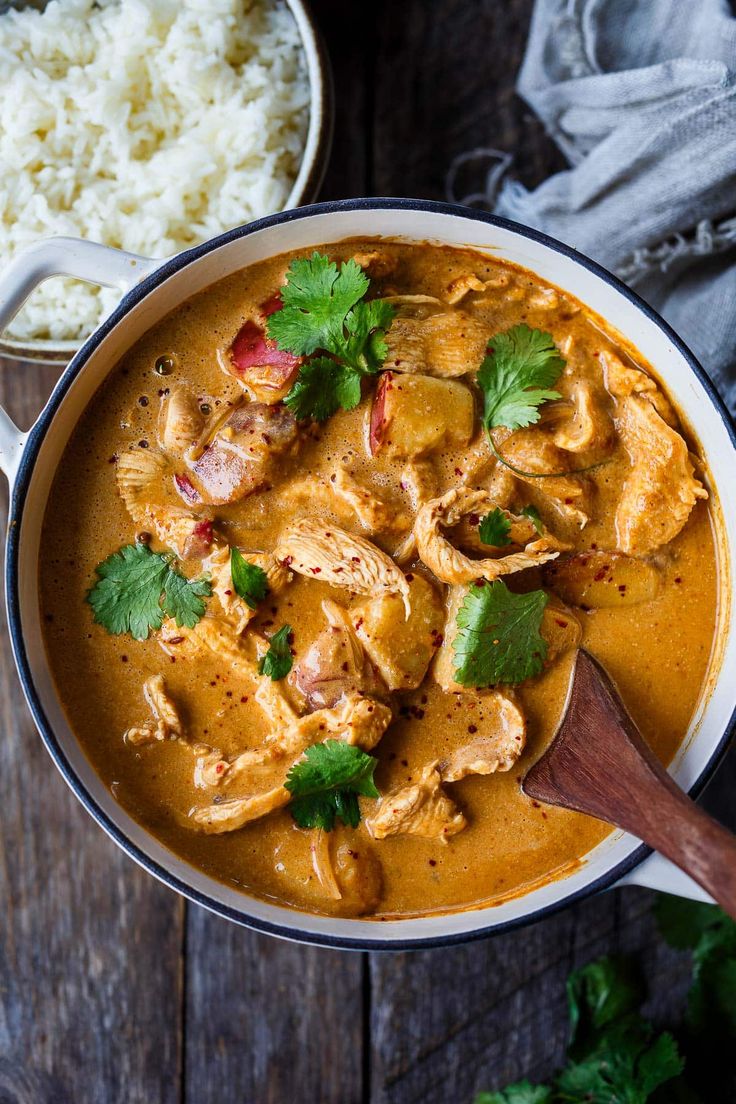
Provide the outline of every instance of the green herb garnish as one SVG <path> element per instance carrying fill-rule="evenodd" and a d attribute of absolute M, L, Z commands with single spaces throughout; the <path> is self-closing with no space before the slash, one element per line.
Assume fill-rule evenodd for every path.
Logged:
<path fill-rule="evenodd" d="M 338 817 L 346 826 L 357 827 L 360 820 L 360 811 L 357 796 L 380 797 L 372 778 L 378 761 L 357 747 L 340 741 L 331 740 L 308 747 L 303 759 L 292 766 L 288 774 L 285 785 L 292 795 L 290 810 L 299 827 L 310 828 L 318 827 L 330 832 Z"/>
<path fill-rule="evenodd" d="M 650 1024 L 637 1011 L 644 997 L 642 982 L 629 960 L 603 957 L 569 976 L 567 987 L 571 1032 L 567 1066 L 547 1085 L 533 1085 L 526 1081 L 518 1082 L 498 1092 L 476 1094 L 474 1104 L 645 1104 L 658 1087 L 677 1078 L 684 1066 L 674 1039 L 668 1032 L 656 1035 Z M 696 1098 L 675 1095 L 655 1099 L 684 1101 Z"/>
<path fill-rule="evenodd" d="M 290 625 L 286 624 L 270 637 L 268 652 L 258 661 L 258 674 L 270 677 L 273 681 L 285 678 L 291 670 L 293 662 L 290 646 L 290 641 L 293 631 Z"/>
<path fill-rule="evenodd" d="M 541 589 L 518 595 L 514 593 L 498 578 L 490 583 L 477 584 L 470 587 L 457 615 L 458 630 L 452 645 L 456 662 L 455 680 L 463 686 L 486 687 L 501 683 L 516 684 L 538 675 L 542 670 L 547 652 L 547 643 L 540 634 L 543 613 L 548 601 L 548 595 Z"/>
<path fill-rule="evenodd" d="M 340 408 L 353 409 L 360 400 L 362 377 L 379 371 L 387 354 L 385 332 L 392 322 L 395 312 L 392 305 L 381 299 L 364 301 L 371 282 L 357 263 L 352 259 L 337 265 L 316 251 L 311 258 L 294 260 L 289 267 L 286 282 L 281 289 L 282 308 L 270 315 L 267 323 L 268 335 L 283 350 L 302 357 L 313 357 L 301 366 L 297 379 L 284 400 L 298 419 L 309 418 L 324 421 Z"/>
<path fill-rule="evenodd" d="M 488 432 L 499 426 L 515 430 L 538 422 L 540 416 L 539 407 L 546 401 L 561 398 L 560 393 L 551 389 L 558 379 L 565 364 L 550 334 L 519 324 L 505 332 L 497 334 L 489 340 L 489 350 L 479 369 L 477 381 L 483 393 L 484 403 L 483 421 Z"/>
<path fill-rule="evenodd" d="M 498 547 L 503 547 L 512 543 L 509 536 L 511 529 L 511 523 L 502 509 L 496 507 L 493 511 L 481 519 L 479 526 L 479 536 L 482 543 L 489 546 Z"/>
<path fill-rule="evenodd" d="M 136 640 L 146 640 L 151 630 L 160 629 L 164 616 L 173 618 L 179 626 L 193 628 L 205 613 L 204 598 L 209 596 L 212 590 L 207 579 L 189 580 L 172 566 L 173 556 L 153 552 L 146 544 L 137 543 L 122 547 L 95 568 L 99 579 L 88 592 L 86 598 L 92 608 L 95 622 L 103 625 L 110 634 L 130 633 Z"/>
<path fill-rule="evenodd" d="M 237 547 L 231 547 L 230 558 L 231 575 L 235 591 L 246 603 L 250 608 L 255 610 L 268 592 L 268 584 L 266 572 L 261 568 L 245 559 Z"/>
<path fill-rule="evenodd" d="M 534 506 L 530 504 L 524 507 L 520 512 L 521 515 L 527 517 L 532 523 L 538 535 L 542 535 L 544 531 L 544 527 L 540 513 Z"/>

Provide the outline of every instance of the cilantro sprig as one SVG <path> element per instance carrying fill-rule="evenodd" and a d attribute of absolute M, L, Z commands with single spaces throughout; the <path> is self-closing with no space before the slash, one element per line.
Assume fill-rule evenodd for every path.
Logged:
<path fill-rule="evenodd" d="M 491 512 L 480 520 L 479 527 L 479 537 L 483 544 L 494 547 L 505 547 L 511 543 L 510 537 L 511 523 L 503 510 L 496 506 Z"/>
<path fill-rule="evenodd" d="M 378 761 L 356 746 L 332 739 L 308 748 L 303 758 L 291 767 L 284 786 L 293 796 L 289 807 L 293 818 L 300 827 L 333 830 L 337 817 L 347 826 L 356 827 L 361 819 L 357 796 L 380 797 L 372 777 Z"/>
<path fill-rule="evenodd" d="M 529 472 L 514 466 L 499 450 L 493 436 L 493 430 L 501 427 L 514 431 L 537 423 L 541 417 L 540 408 L 545 402 L 561 398 L 560 393 L 553 388 L 566 364 L 550 334 L 523 324 L 519 324 L 490 338 L 486 355 L 478 371 L 477 382 L 483 394 L 483 422 L 491 448 L 497 459 L 517 475 L 527 479 L 540 479 L 584 473 L 600 466 L 596 463 L 572 471 L 558 472 Z"/>
<path fill-rule="evenodd" d="M 98 579 L 88 592 L 86 598 L 92 609 L 94 620 L 113 634 L 129 633 L 137 640 L 146 640 L 151 630 L 160 629 L 164 616 L 173 618 L 179 626 L 193 628 L 205 613 L 204 599 L 211 594 L 210 582 L 204 578 L 189 580 L 172 566 L 173 556 L 153 552 L 146 544 L 136 543 L 121 548 L 96 567 Z"/>
<path fill-rule="evenodd" d="M 285 624 L 271 636 L 268 651 L 260 659 L 258 665 L 258 673 L 269 677 L 275 681 L 285 678 L 292 669 L 293 661 L 290 644 L 293 632 L 291 625 Z"/>
<path fill-rule="evenodd" d="M 518 1082 L 500 1091 L 476 1094 L 474 1104 L 645 1104 L 659 1087 L 677 1078 L 684 1066 L 674 1039 L 669 1033 L 656 1034 L 651 1026 L 637 1011 L 644 998 L 643 984 L 632 964 L 627 959 L 607 957 L 592 962 L 569 976 L 567 987 L 571 1032 L 567 1064 L 550 1085 L 533 1085 L 528 1081 Z M 691 1100 L 676 1094 L 661 1099 Z"/>
<path fill-rule="evenodd" d="M 470 587 L 457 614 L 457 633 L 453 642 L 456 681 L 464 686 L 480 688 L 500 684 L 516 684 L 538 675 L 542 670 L 547 653 L 547 643 L 539 632 L 548 597 L 542 589 L 516 595 L 499 579 L 490 583 L 477 584 Z"/>
<path fill-rule="evenodd" d="M 268 593 L 268 584 L 266 572 L 261 568 L 245 559 L 237 547 L 233 546 L 230 552 L 230 564 L 233 586 L 238 596 L 242 598 L 250 608 L 255 610 Z"/>
<path fill-rule="evenodd" d="M 522 323 L 490 338 L 487 354 L 478 372 L 477 382 L 483 393 L 484 406 L 483 421 L 487 430 L 502 426 L 512 430 L 526 427 L 539 421 L 540 415 L 539 407 L 546 401 L 561 398 L 560 393 L 552 389 L 565 365 L 551 335 Z"/>
<path fill-rule="evenodd" d="M 387 354 L 385 334 L 395 315 L 394 306 L 381 299 L 365 301 L 371 282 L 357 263 L 351 259 L 338 265 L 316 251 L 311 257 L 292 260 L 281 292 L 282 308 L 268 317 L 268 335 L 282 350 L 307 358 L 284 401 L 297 419 L 313 418 L 323 422 L 340 408 L 352 410 L 360 402 L 362 377 L 379 372 Z"/>

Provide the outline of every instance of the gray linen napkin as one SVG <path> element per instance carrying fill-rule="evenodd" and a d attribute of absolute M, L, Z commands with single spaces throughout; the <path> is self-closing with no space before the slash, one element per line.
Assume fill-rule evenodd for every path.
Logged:
<path fill-rule="evenodd" d="M 497 213 L 545 231 L 584 252 L 620 276 L 658 310 L 692 348 L 719 387 L 732 411 L 736 411 L 736 20 L 727 0 L 537 0 L 518 88 L 570 162 L 572 168 L 554 175 L 532 192 L 507 178 L 498 193 L 498 169 L 489 173 L 485 200 Z"/>

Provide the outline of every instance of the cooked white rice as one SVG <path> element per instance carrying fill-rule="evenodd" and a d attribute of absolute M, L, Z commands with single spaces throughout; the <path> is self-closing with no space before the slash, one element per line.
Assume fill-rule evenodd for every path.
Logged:
<path fill-rule="evenodd" d="M 305 143 L 309 93 L 301 41 L 294 19 L 282 0 L 53 0 L 42 13 L 29 9 L 0 16 L 0 259 L 4 263 L 33 240 L 52 235 L 80 236 L 153 257 L 167 257 L 228 228 L 283 208 L 297 174 Z M 51 279 L 39 288 L 12 325 L 13 338 L 75 339 L 86 335 L 113 306 L 120 294 L 74 281 Z"/>

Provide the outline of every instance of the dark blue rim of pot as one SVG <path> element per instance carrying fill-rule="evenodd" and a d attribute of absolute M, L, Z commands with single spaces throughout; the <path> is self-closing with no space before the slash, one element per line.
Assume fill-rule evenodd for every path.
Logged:
<path fill-rule="evenodd" d="M 11 641 L 24 693 L 47 749 L 72 790 L 90 814 L 130 857 L 175 891 L 215 913 L 254 930 L 308 944 L 363 951 L 424 949 L 468 942 L 533 923 L 579 900 L 611 887 L 647 857 L 652 849 L 642 845 L 596 880 L 553 903 L 513 919 L 465 933 L 391 940 L 326 935 L 300 929 L 300 912 L 293 910 L 293 925 L 275 924 L 248 915 L 248 896 L 243 894 L 243 908 L 231 908 L 192 887 L 164 868 L 129 840 L 88 792 L 58 742 L 35 689 L 21 629 L 18 557 L 24 506 L 40 447 L 67 390 L 102 341 L 130 310 L 170 276 L 223 245 L 266 228 L 322 214 L 344 211 L 379 210 L 419 211 L 456 216 L 506 229 L 570 258 L 620 292 L 663 332 L 689 364 L 719 415 L 736 453 L 736 431 L 723 401 L 693 354 L 655 311 L 624 284 L 592 260 L 543 233 L 481 211 L 448 203 L 396 198 L 379 198 L 323 202 L 273 215 L 231 230 L 164 263 L 126 294 L 116 309 L 82 346 L 61 377 L 49 401 L 28 435 L 11 496 L 6 564 L 6 588 Z M 689 792 L 695 798 L 707 783 L 723 755 L 736 725 L 736 707 L 725 731 Z"/>

